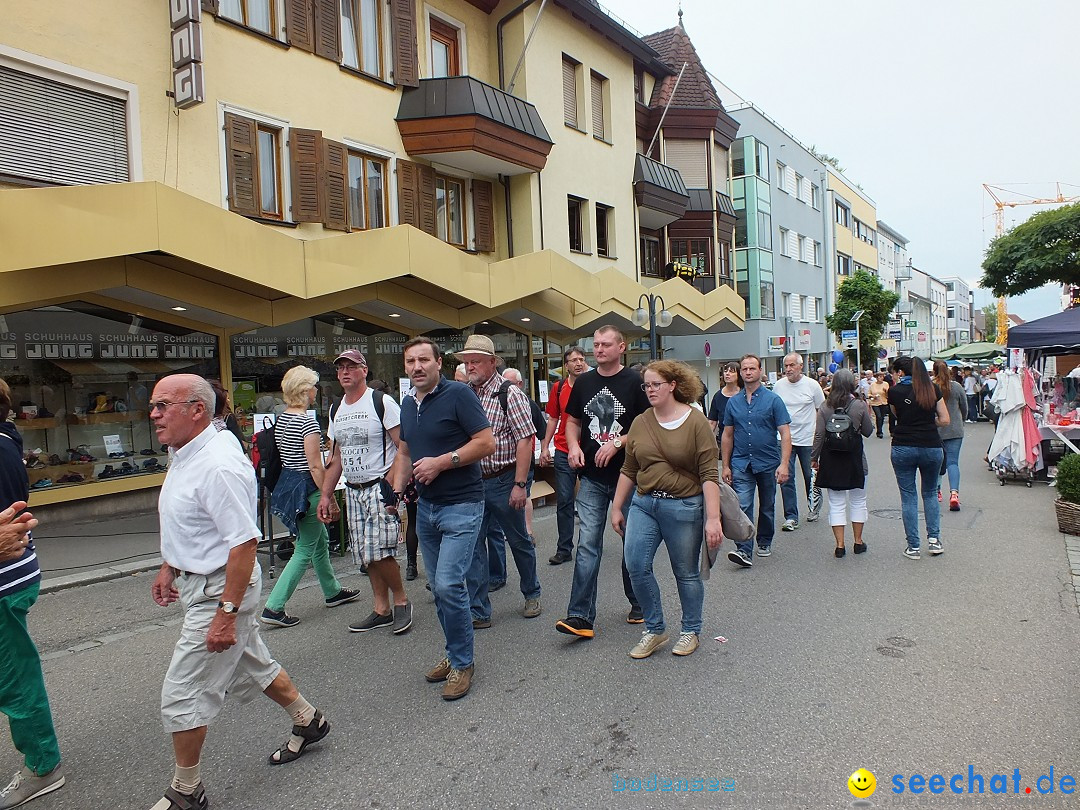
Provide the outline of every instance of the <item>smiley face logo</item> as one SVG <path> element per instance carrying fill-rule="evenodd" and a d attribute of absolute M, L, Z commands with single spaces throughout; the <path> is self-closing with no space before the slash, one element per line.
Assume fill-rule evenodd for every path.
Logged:
<path fill-rule="evenodd" d="M 851 794 L 856 798 L 868 798 L 873 795 L 876 789 L 876 780 L 872 772 L 864 768 L 860 768 L 849 776 L 848 783 L 848 788 Z"/>

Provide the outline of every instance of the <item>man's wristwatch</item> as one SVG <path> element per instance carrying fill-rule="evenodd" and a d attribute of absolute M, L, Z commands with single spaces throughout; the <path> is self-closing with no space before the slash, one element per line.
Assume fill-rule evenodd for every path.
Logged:
<path fill-rule="evenodd" d="M 219 601 L 218 606 L 220 611 L 226 614 L 236 614 L 238 611 L 238 606 L 231 602 L 227 601 Z"/>
<path fill-rule="evenodd" d="M 620 436 L 615 436 L 613 440 L 612 439 L 612 444 L 616 449 L 620 449 L 623 445 L 623 443 Z"/>
<path fill-rule="evenodd" d="M 453 467 L 458 467 L 461 463 L 461 459 L 459 454 L 456 450 L 451 452 L 451 463 Z"/>
<path fill-rule="evenodd" d="M 527 481 L 515 481 L 515 486 L 525 489 L 527 488 Z"/>

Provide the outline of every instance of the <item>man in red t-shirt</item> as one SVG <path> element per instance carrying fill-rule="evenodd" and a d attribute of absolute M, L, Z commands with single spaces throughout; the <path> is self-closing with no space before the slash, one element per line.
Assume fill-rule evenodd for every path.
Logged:
<path fill-rule="evenodd" d="M 559 565 L 572 559 L 574 527 L 575 492 L 578 472 L 570 467 L 568 460 L 568 448 L 565 433 L 567 419 L 565 409 L 577 377 L 589 370 L 583 350 L 575 346 L 564 353 L 564 369 L 567 375 L 565 379 L 556 384 L 545 409 L 550 419 L 543 439 L 540 460 L 541 466 L 553 465 L 556 473 L 558 543 L 556 553 L 548 559 L 550 564 Z M 552 438 L 555 444 L 554 460 L 549 452 Z"/>

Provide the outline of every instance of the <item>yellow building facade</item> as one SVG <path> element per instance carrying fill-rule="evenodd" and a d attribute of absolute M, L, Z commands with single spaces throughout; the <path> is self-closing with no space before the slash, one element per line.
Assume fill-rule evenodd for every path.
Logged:
<path fill-rule="evenodd" d="M 452 351 L 474 330 L 491 334 L 504 358 L 539 383 L 557 366 L 562 347 L 608 321 L 629 329 L 641 292 L 638 222 L 651 204 L 635 185 L 637 87 L 672 74 L 654 51 L 585 0 L 557 0 L 542 4 L 352 0 L 187 0 L 74 5 L 48 0 L 8 8 L 0 35 L 0 87 L 16 110 L 0 151 L 0 374 L 12 384 L 27 451 L 36 504 L 157 486 L 166 455 L 153 442 L 144 402 L 156 377 L 180 369 L 220 378 L 249 431 L 280 402 L 280 373 L 298 361 L 314 366 L 330 381 L 329 364 L 341 348 L 359 347 L 396 394 L 402 344 L 410 335 L 430 334 Z M 741 329 L 743 303 L 727 285 L 704 294 L 676 278 L 659 284 L 676 333 Z M 323 411 L 335 392 L 327 381 L 320 392 Z"/>
<path fill-rule="evenodd" d="M 837 171 L 829 166 L 827 180 L 833 211 L 833 268 L 837 278 L 836 290 L 848 276 L 863 268 L 877 276 L 878 258 L 876 227 L 877 218 L 875 202 Z"/>

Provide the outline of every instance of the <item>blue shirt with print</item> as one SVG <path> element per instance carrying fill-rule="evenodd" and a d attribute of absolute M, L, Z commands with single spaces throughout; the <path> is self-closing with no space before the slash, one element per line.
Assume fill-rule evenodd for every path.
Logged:
<path fill-rule="evenodd" d="M 412 462 L 458 450 L 468 442 L 474 434 L 490 426 L 477 396 L 467 385 L 443 379 L 418 403 L 412 393 L 402 398 L 400 418 L 400 439 L 407 443 Z M 430 485 L 416 484 L 419 497 L 433 503 L 448 504 L 481 502 L 485 499 L 479 461 L 443 471 Z"/>
<path fill-rule="evenodd" d="M 744 470 L 750 469 L 754 474 L 774 470 L 780 465 L 781 456 L 777 433 L 778 426 L 790 424 L 790 417 L 786 407 L 780 397 L 762 385 L 755 390 L 748 403 L 745 393 L 741 391 L 728 401 L 724 416 L 724 427 L 733 426 L 733 446 L 731 460 L 732 469 Z"/>

